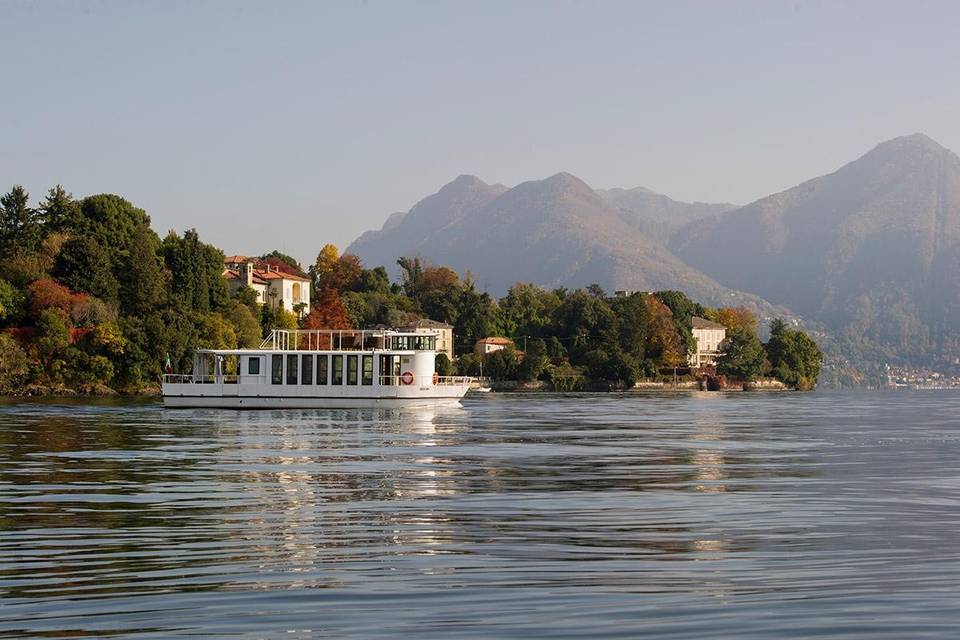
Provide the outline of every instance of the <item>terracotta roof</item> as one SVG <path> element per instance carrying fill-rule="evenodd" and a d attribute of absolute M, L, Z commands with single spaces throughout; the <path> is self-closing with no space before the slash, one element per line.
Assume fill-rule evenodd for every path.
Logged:
<path fill-rule="evenodd" d="M 255 270 L 255 275 L 259 276 L 267 280 L 282 279 L 309 282 L 309 278 L 307 278 L 297 275 L 284 272 L 270 271 Z"/>
<path fill-rule="evenodd" d="M 233 255 L 231 256 L 227 256 L 223 259 L 225 264 L 243 263 L 249 260 L 247 256 L 239 255 Z"/>
<path fill-rule="evenodd" d="M 692 319 L 692 329 L 720 329 L 725 330 L 726 328 L 724 325 L 707 320 L 706 319 L 694 316 Z"/>
<path fill-rule="evenodd" d="M 513 344 L 513 341 L 507 338 L 499 337 L 487 337 L 477 341 L 478 343 L 493 344 L 497 344 L 504 345 Z"/>

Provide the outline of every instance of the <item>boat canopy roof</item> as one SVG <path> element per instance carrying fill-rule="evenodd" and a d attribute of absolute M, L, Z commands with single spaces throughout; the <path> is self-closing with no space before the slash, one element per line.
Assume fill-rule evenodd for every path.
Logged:
<path fill-rule="evenodd" d="M 400 331 L 389 329 L 360 330 L 352 329 L 274 329 L 261 343 L 259 350 L 272 351 L 304 350 L 327 351 L 385 350 L 400 351 L 435 350 L 439 331 Z M 247 354 L 251 350 L 236 350 Z"/>

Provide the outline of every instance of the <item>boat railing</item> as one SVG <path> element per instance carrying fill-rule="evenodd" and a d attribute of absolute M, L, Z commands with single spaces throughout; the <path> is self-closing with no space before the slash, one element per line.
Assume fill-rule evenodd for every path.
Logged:
<path fill-rule="evenodd" d="M 407 376 L 401 375 L 384 375 L 379 377 L 379 382 L 380 386 L 445 386 L 468 385 L 475 379 L 469 376 L 414 376 L 411 374 Z"/>
<path fill-rule="evenodd" d="M 260 349 L 267 350 L 362 350 L 366 348 L 375 347 L 382 348 L 385 334 L 384 330 L 363 330 L 297 329 L 275 329 L 261 342 Z"/>
<path fill-rule="evenodd" d="M 175 374 L 162 374 L 162 382 L 166 384 L 237 384 L 239 380 L 239 376 L 235 375 L 219 375 L 221 376 L 212 375 Z"/>

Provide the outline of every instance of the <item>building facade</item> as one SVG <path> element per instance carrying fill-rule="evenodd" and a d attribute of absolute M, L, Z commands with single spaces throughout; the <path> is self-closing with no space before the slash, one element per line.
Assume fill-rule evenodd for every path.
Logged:
<path fill-rule="evenodd" d="M 698 317 L 692 317 L 692 333 L 696 343 L 696 350 L 689 357 L 689 366 L 696 368 L 715 365 L 717 359 L 722 353 L 719 348 L 725 338 L 726 326 Z"/>
<path fill-rule="evenodd" d="M 296 311 L 302 303 L 304 311 L 310 309 L 310 279 L 297 275 L 284 272 L 265 263 L 262 268 L 257 268 L 255 261 L 244 256 L 230 256 L 225 259 L 225 269 L 223 274 L 227 281 L 229 290 L 233 294 L 244 286 L 251 287 L 257 294 L 257 303 L 268 304 L 272 308 L 282 308 L 288 311 Z"/>
<path fill-rule="evenodd" d="M 475 345 L 475 352 L 479 354 L 484 355 L 504 349 L 508 346 L 513 345 L 513 341 L 507 338 L 499 337 L 488 337 L 477 341 Z"/>

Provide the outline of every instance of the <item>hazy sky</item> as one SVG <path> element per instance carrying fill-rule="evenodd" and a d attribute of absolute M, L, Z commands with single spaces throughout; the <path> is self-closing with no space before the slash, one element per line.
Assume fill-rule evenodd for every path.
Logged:
<path fill-rule="evenodd" d="M 58 181 L 78 196 L 102 192 L 119 193 L 150 212 L 157 232 L 193 227 L 228 253 L 260 253 L 277 247 L 306 262 L 327 242 L 345 244 L 464 172 L 509 185 L 567 170 L 596 187 L 645 186 L 679 199 L 745 203 L 836 168 L 890 137 L 921 131 L 960 152 L 960 2 L 933 2 L 508 2 L 33 2 L 0 0 L 0 188 L 22 182 L 37 198 Z"/>

